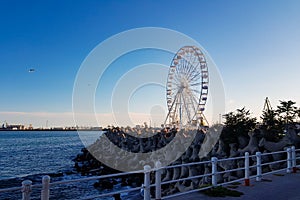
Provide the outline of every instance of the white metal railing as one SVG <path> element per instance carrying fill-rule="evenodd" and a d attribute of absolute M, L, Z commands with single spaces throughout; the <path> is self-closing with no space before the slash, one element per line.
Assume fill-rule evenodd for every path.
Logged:
<path fill-rule="evenodd" d="M 296 173 L 297 169 L 296 160 L 300 159 L 300 157 L 296 157 L 296 152 L 300 152 L 300 148 L 296 150 L 294 146 L 288 148 L 284 151 L 265 153 L 258 152 L 254 155 L 250 155 L 246 151 L 244 156 L 228 158 L 223 159 L 219 159 L 213 156 L 209 162 L 211 163 L 211 173 L 207 174 L 180 179 L 164 182 L 160 183 L 163 184 L 168 183 L 172 182 L 172 183 L 180 181 L 189 179 L 189 180 L 201 177 L 207 177 L 211 176 L 211 186 L 200 188 L 179 193 L 175 193 L 175 194 L 163 197 L 162 198 L 161 193 L 157 194 L 155 199 L 167 199 L 173 197 L 179 196 L 190 193 L 208 189 L 214 187 L 229 184 L 236 182 L 244 181 L 245 186 L 250 186 L 250 179 L 255 178 L 257 182 L 262 180 L 262 176 L 265 175 L 285 171 L 288 173 Z M 244 178 L 242 178 L 235 180 L 221 183 L 217 183 L 217 175 L 230 172 L 238 171 L 243 169 L 244 173 Z M 238 160 L 240 159 L 244 159 L 244 167 L 230 169 L 218 172 L 217 169 L 217 163 L 232 160 Z M 262 156 L 272 155 L 277 154 L 287 153 L 287 158 L 282 160 L 275 161 L 262 163 Z M 283 163 L 283 161 L 287 163 L 286 167 L 281 169 L 268 172 L 262 174 L 262 167 L 266 165 L 274 164 L 279 163 Z M 250 169 L 256 168 L 256 175 L 250 176 Z M 250 157 L 256 160 L 255 164 L 250 166 Z M 206 164 L 207 161 L 203 162 L 199 162 L 196 164 Z M 161 187 L 159 184 L 156 184 L 156 190 Z M 167 168 L 171 168 L 174 166 L 168 166 Z M 194 163 L 190 163 L 185 165 L 190 165 Z"/>
<path fill-rule="evenodd" d="M 22 191 L 22 200 L 30 200 L 30 196 L 33 188 L 41 188 L 41 200 L 49 200 L 50 190 L 51 186 L 79 182 L 123 176 L 133 174 L 144 174 L 144 183 L 142 186 L 128 189 L 122 189 L 118 191 L 91 196 L 87 196 L 81 199 L 93 199 L 101 197 L 110 196 L 126 192 L 137 191 L 143 189 L 143 195 L 145 200 L 151 200 L 150 188 L 155 186 L 155 199 L 165 199 L 190 193 L 208 189 L 214 187 L 233 183 L 243 181 L 245 186 L 250 186 L 250 179 L 254 178 L 258 181 L 261 181 L 263 175 L 275 173 L 282 171 L 286 171 L 286 173 L 296 173 L 297 169 L 297 161 L 300 157 L 296 157 L 296 152 L 300 152 L 300 148 L 296 150 L 294 146 L 292 146 L 283 151 L 264 153 L 258 152 L 254 155 L 250 155 L 247 151 L 244 156 L 220 159 L 212 157 L 210 161 L 206 161 L 190 163 L 187 163 L 162 167 L 160 161 L 156 162 L 155 167 L 151 169 L 149 165 L 144 166 L 144 170 L 98 176 L 89 177 L 77 179 L 60 181 L 50 183 L 50 177 L 46 175 L 42 179 L 42 183 L 33 185 L 30 180 L 23 181 L 21 187 L 16 187 L 0 189 L 0 193 Z M 186 167 L 194 165 L 207 165 L 211 164 L 211 173 L 204 174 L 173 180 L 163 181 L 161 180 L 162 170 L 172 169 L 185 166 Z M 205 187 L 174 194 L 162 197 L 162 193 L 161 189 L 162 185 L 188 180 L 193 180 L 207 177 L 211 177 L 211 185 Z M 225 173 L 234 172 L 237 171 L 244 171 L 244 178 L 226 182 L 218 183 L 217 180 L 217 175 Z M 218 163 L 236 160 L 241 160 L 244 159 L 244 167 L 229 169 L 222 171 L 217 170 Z M 286 159 L 262 163 L 262 157 L 265 156 L 278 154 L 282 154 L 286 152 Z M 286 167 L 276 170 L 262 173 L 262 167 L 268 165 L 280 163 L 283 163 L 286 162 Z M 150 175 L 151 171 L 155 173 L 155 183 L 151 185 Z M 250 169 L 256 168 L 256 175 L 250 176 Z M 256 163 L 250 166 L 250 158 L 254 159 Z"/>

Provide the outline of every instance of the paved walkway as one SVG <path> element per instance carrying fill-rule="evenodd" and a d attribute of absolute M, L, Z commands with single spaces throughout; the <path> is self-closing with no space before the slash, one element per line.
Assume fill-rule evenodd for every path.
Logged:
<path fill-rule="evenodd" d="M 247 186 L 239 185 L 235 190 L 245 193 L 240 197 L 209 197 L 201 193 L 197 192 L 172 198 L 172 200 L 182 200 L 180 199 L 189 200 L 225 200 L 223 199 L 230 200 L 300 200 L 300 172 L 294 174 L 286 174 L 285 172 L 277 173 L 284 176 L 267 175 L 263 177 L 263 181 L 265 178 L 265 181 L 260 182 L 256 182 L 255 179 L 251 179 L 251 186 L 245 187 Z"/>

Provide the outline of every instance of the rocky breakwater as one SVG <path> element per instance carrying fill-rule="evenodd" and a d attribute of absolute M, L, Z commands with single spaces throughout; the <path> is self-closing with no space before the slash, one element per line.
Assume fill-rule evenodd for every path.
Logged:
<path fill-rule="evenodd" d="M 238 135 L 232 143 L 228 143 L 228 140 L 224 139 L 226 128 L 222 130 L 221 136 L 211 151 L 205 156 L 201 156 L 201 152 L 196 157 L 198 146 L 205 145 L 205 142 L 201 143 L 196 142 L 191 144 L 187 151 L 177 160 L 170 165 L 175 165 L 183 163 L 209 160 L 213 157 L 217 157 L 219 159 L 237 157 L 245 155 L 245 152 L 249 152 L 250 155 L 255 155 L 255 153 L 259 151 L 265 153 L 286 150 L 287 147 L 294 146 L 300 149 L 300 135 L 299 137 L 300 130 L 294 126 L 290 126 L 284 135 L 276 142 L 267 140 L 267 134 L 264 130 L 259 128 L 249 132 L 247 137 Z M 163 181 L 174 180 L 179 178 L 183 178 L 211 173 L 211 164 L 206 164 L 202 165 L 195 165 L 188 167 L 182 167 L 165 170 L 162 177 Z M 191 189 L 195 189 L 207 184 L 211 184 L 211 177 L 206 177 L 204 178 L 194 179 L 190 181 L 183 181 L 173 184 L 165 185 L 163 192 L 165 196 L 179 191 L 181 192 L 186 191 Z M 244 159 L 237 160 L 233 160 L 218 162 L 217 169 L 220 172 L 231 169 L 244 167 Z M 217 174 L 217 182 L 219 183 L 236 180 L 244 177 L 244 170 L 219 174 Z M 262 156 L 262 163 L 283 160 L 287 158 L 286 152 L 278 154 Z M 274 170 L 281 169 L 286 167 L 286 162 L 267 165 L 264 165 L 262 169 L 263 173 Z M 256 158 L 254 157 L 250 159 L 250 165 L 256 165 Z M 256 174 L 256 168 L 250 168 L 250 176 Z M 205 138 L 209 137 L 210 133 L 205 134 Z M 299 152 L 297 156 L 300 156 Z"/>
<path fill-rule="evenodd" d="M 161 129 L 163 130 L 152 128 L 115 128 L 105 129 L 103 135 L 93 144 L 86 148 L 82 149 L 80 154 L 78 154 L 74 160 L 75 164 L 74 167 L 77 172 L 83 175 L 102 175 L 122 172 L 113 166 L 121 166 L 125 169 L 131 169 L 138 170 L 138 167 L 148 164 L 148 159 L 138 160 L 128 154 L 136 155 L 136 153 L 150 153 L 166 146 L 170 142 L 171 142 L 176 135 L 177 131 L 174 129 Z M 120 182 L 125 186 L 141 186 L 143 179 L 143 174 L 136 174 L 138 175 L 123 176 L 119 178 L 102 180 L 95 184 L 96 187 L 100 187 L 105 189 L 109 189 L 113 188 L 113 185 Z"/>
<path fill-rule="evenodd" d="M 172 165 L 209 160 L 213 157 L 217 157 L 218 159 L 243 156 L 246 151 L 254 155 L 257 151 L 264 152 L 270 152 L 283 150 L 287 147 L 293 145 L 300 149 L 300 137 L 298 136 L 299 130 L 294 127 L 290 127 L 284 136 L 277 142 L 268 141 L 265 136 L 266 134 L 261 129 L 257 129 L 248 133 L 248 136 L 238 137 L 230 143 L 222 136 L 226 130 L 221 132 L 216 130 L 222 128 L 214 126 L 207 132 L 202 130 L 192 131 L 179 131 L 175 129 L 163 129 L 161 130 L 148 128 L 138 129 L 126 128 L 128 129 L 114 128 L 105 130 L 105 135 L 109 142 L 101 137 L 92 145 L 88 149 L 83 149 L 81 154 L 78 154 L 74 161 L 76 170 L 85 175 L 101 175 L 119 172 L 101 162 L 97 158 L 89 152 L 97 152 L 96 157 L 101 156 L 100 160 L 104 158 L 113 161 L 109 164 L 122 165 L 127 168 L 135 169 L 132 165 L 136 165 L 136 169 L 141 166 L 148 164 L 153 168 L 155 162 L 159 160 L 164 164 L 168 162 Z M 184 166 L 163 170 L 162 177 L 162 181 L 175 180 L 175 179 L 211 173 L 211 164 Z M 184 191 L 201 187 L 202 185 L 211 183 L 211 177 L 204 177 L 195 179 L 188 181 L 182 181 L 172 184 L 163 185 L 162 191 L 164 195 L 172 194 L 179 191 Z M 123 185 L 130 186 L 141 186 L 143 179 L 143 174 L 140 175 L 123 177 L 119 180 L 102 180 L 94 186 L 100 186 L 109 185 L 111 188 L 116 182 L 121 181 Z M 224 162 L 219 162 L 217 166 L 218 171 L 222 171 L 234 168 L 239 168 L 244 166 L 244 160 L 231 160 Z M 243 171 L 237 171 L 217 175 L 217 182 L 229 181 L 245 177 Z M 276 161 L 286 158 L 286 154 L 271 155 L 262 157 L 262 162 Z M 263 172 L 269 171 L 285 167 L 286 163 L 276 163 L 278 164 L 267 165 L 263 167 Z M 174 155 L 161 153 L 157 154 L 146 154 L 163 150 L 169 151 L 163 148 L 168 147 L 173 148 L 176 146 L 176 152 L 171 153 Z M 151 156 L 137 161 L 138 157 L 123 156 L 127 152 L 135 154 L 142 153 Z M 125 151 L 115 152 L 113 145 Z M 252 158 L 249 165 L 256 164 L 256 159 Z M 250 175 L 256 173 L 255 169 L 251 168 Z M 154 184 L 154 176 L 151 176 L 152 182 Z M 217 134 L 221 133 L 220 140 Z"/>
<path fill-rule="evenodd" d="M 146 128 L 134 129 L 136 128 L 112 128 L 104 130 L 103 135 L 93 144 L 87 148 L 83 148 L 74 160 L 75 164 L 74 167 L 77 172 L 83 175 L 102 175 L 116 173 L 120 172 L 112 166 L 121 166 L 125 169 L 130 169 L 137 170 L 146 164 L 154 167 L 156 161 L 167 162 L 171 163 L 173 160 L 177 160 L 173 164 L 199 161 L 200 159 L 198 155 L 205 135 L 202 131 L 193 131 L 194 137 L 191 137 L 189 132 L 185 132 L 174 129 L 166 128 L 162 129 Z M 110 189 L 114 183 L 121 181 L 123 185 L 132 186 L 138 186 L 142 184 L 143 178 L 143 174 L 134 176 L 134 175 L 121 177 L 121 179 L 111 179 L 100 182 L 94 185 L 106 187 L 108 184 Z M 185 174 L 191 173 L 188 168 L 184 168 L 180 173 Z M 163 176 L 168 177 L 171 173 L 165 170 Z M 172 153 L 166 148 L 171 148 Z M 104 161 L 109 161 L 109 166 L 108 164 Z M 191 141 L 186 144 L 185 141 Z M 177 174 L 173 176 L 176 178 Z"/>

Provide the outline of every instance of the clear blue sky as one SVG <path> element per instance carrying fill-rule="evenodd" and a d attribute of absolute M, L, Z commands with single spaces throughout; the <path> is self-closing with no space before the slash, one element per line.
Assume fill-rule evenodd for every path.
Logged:
<path fill-rule="evenodd" d="M 250 109 L 254 115 L 259 115 L 263 105 L 264 98 L 268 95 L 274 107 L 281 100 L 293 100 L 300 104 L 299 78 L 300 74 L 300 1 L 294 0 L 254 0 L 172 1 L 41 1 L 28 1 L 0 0 L 0 19 L 1 23 L 0 36 L 0 68 L 1 72 L 0 123 L 6 120 L 11 123 L 32 123 L 37 126 L 44 125 L 47 118 L 58 118 L 59 122 L 52 119 L 51 125 L 72 125 L 70 119 L 63 120 L 63 113 L 72 112 L 72 96 L 73 84 L 78 70 L 82 62 L 91 50 L 101 42 L 111 36 L 123 31 L 134 28 L 151 26 L 169 28 L 183 33 L 197 40 L 209 53 L 219 68 L 225 85 L 227 111 L 245 106 Z M 36 68 L 34 73 L 27 72 L 31 68 Z M 61 113 L 61 118 L 57 117 Z"/>

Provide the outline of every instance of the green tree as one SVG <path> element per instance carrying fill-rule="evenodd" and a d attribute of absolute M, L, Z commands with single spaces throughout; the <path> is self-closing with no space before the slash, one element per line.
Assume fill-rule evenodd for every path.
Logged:
<path fill-rule="evenodd" d="M 269 110 L 264 110 L 261 117 L 262 121 L 262 124 L 268 127 L 273 127 L 277 125 L 279 123 L 278 116 L 277 112 L 275 110 L 271 110 L 271 109 Z"/>
<path fill-rule="evenodd" d="M 221 138 L 224 142 L 225 143 L 229 144 L 230 143 L 237 143 L 238 138 L 239 136 L 243 136 L 248 138 L 248 132 L 255 129 L 256 123 L 256 118 L 251 117 L 250 115 L 250 111 L 245 109 L 245 107 L 241 109 L 237 109 L 236 112 L 231 112 L 223 116 L 225 119 L 225 126 L 222 132 L 221 137 Z"/>
<path fill-rule="evenodd" d="M 261 118 L 262 120 L 262 124 L 261 128 L 263 129 L 264 137 L 269 141 L 278 142 L 281 137 L 281 133 L 283 132 L 283 128 L 282 124 L 278 119 L 278 114 L 275 110 L 269 109 L 271 110 L 267 110 L 263 111 Z"/>
<path fill-rule="evenodd" d="M 296 103 L 290 100 L 288 101 L 280 101 L 280 105 L 278 106 L 277 107 L 277 112 L 279 116 L 279 120 L 286 125 L 291 124 L 295 121 L 296 117 L 297 117 L 298 111 L 297 107 L 295 105 Z"/>

